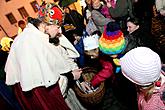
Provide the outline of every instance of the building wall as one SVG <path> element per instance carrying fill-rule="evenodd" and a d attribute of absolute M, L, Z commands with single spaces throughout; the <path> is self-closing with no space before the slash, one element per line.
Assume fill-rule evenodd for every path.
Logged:
<path fill-rule="evenodd" d="M 35 13 L 30 3 L 35 0 L 12 0 L 7 2 L 4 0 L 0 0 L 0 38 L 8 35 L 10 37 L 17 35 L 18 27 L 17 23 L 13 24 L 10 23 L 6 16 L 6 14 L 11 13 L 13 14 L 17 21 L 21 20 L 23 19 L 18 10 L 19 8 L 24 7 L 29 15 L 29 16 L 33 17 L 37 17 L 37 13 Z M 41 0 L 36 0 L 38 4 L 41 4 Z M 6 35 L 5 36 L 5 31 L 8 34 Z M 46 0 L 49 1 L 54 1 L 52 0 Z M 4 28 L 4 32 L 3 30 Z"/>
<path fill-rule="evenodd" d="M 5 36 L 12 37 L 16 35 L 17 35 L 18 30 L 18 26 L 17 23 L 13 24 L 10 23 L 6 16 L 8 13 L 12 13 L 16 19 L 17 21 L 18 23 L 18 21 L 23 19 L 18 10 L 19 8 L 24 7 L 27 12 L 29 15 L 29 16 L 33 17 L 37 17 L 37 13 L 35 12 L 34 11 L 30 3 L 35 0 L 11 0 L 7 2 L 5 1 L 7 0 L 0 0 L 0 39 Z M 81 13 L 79 2 L 79 0 L 78 1 L 78 2 L 73 4 L 72 9 L 76 9 L 77 11 Z M 38 4 L 40 5 L 42 0 L 36 0 Z M 53 0 L 44 0 L 46 1 L 53 2 Z"/>

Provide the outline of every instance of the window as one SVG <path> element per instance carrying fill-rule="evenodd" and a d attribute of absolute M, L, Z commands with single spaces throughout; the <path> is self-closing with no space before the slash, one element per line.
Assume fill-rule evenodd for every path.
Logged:
<path fill-rule="evenodd" d="M 5 0 L 7 2 L 11 0 Z"/>
<path fill-rule="evenodd" d="M 38 5 L 37 1 L 33 1 L 32 3 L 31 1 L 31 5 L 34 11 L 34 12 L 38 12 L 38 10 L 37 5 Z"/>
<path fill-rule="evenodd" d="M 7 14 L 6 16 L 11 24 L 17 23 L 17 21 L 13 14 L 11 13 Z"/>
<path fill-rule="evenodd" d="M 25 9 L 26 8 L 22 7 L 18 9 L 18 10 L 21 15 L 23 19 L 29 16 L 29 15 Z"/>

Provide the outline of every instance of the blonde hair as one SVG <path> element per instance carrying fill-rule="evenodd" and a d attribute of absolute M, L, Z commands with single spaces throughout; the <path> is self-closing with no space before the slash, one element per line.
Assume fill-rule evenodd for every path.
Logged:
<path fill-rule="evenodd" d="M 155 82 L 158 82 L 157 81 L 153 82 L 151 85 L 145 86 L 139 86 L 138 84 L 137 89 L 137 90 L 139 93 L 143 93 L 145 101 L 148 102 L 154 93 L 155 87 L 156 87 Z M 158 81 L 161 81 L 161 79 L 160 77 Z"/>

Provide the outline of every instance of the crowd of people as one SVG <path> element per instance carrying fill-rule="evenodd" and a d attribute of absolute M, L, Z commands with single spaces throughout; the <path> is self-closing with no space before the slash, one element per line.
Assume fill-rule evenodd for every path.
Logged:
<path fill-rule="evenodd" d="M 56 3 L 52 3 L 44 1 L 38 9 L 38 17 L 34 18 L 28 17 L 26 22 L 21 20 L 17 23 L 21 29 L 14 40 L 5 40 L 8 44 L 1 45 L 1 51 L 5 52 L 5 57 L 0 59 L 4 61 L 1 65 L 1 72 L 5 77 L 1 79 L 2 83 L 0 85 L 0 94 L 9 104 L 13 110 L 79 110 L 102 109 L 92 105 L 91 107 L 84 105 L 84 103 L 80 101 L 74 88 L 79 81 L 79 86 L 86 94 L 86 91 L 97 90 L 100 84 L 104 81 L 106 93 L 103 97 L 111 98 L 111 102 L 108 103 L 109 107 L 103 109 L 122 110 L 165 110 L 165 65 L 158 53 L 156 48 L 155 41 L 152 36 L 151 29 L 152 24 L 151 20 L 153 12 L 153 6 L 156 6 L 157 12 L 164 23 L 165 15 L 165 0 L 148 0 L 145 6 L 146 1 L 140 0 L 85 0 L 86 4 L 86 7 L 82 9 L 82 15 L 75 10 L 71 10 L 69 6 L 61 7 Z M 89 82 L 86 82 L 81 75 L 84 67 L 90 67 L 97 70 L 97 72 Z M 103 98 L 101 102 L 104 102 L 106 98 Z"/>

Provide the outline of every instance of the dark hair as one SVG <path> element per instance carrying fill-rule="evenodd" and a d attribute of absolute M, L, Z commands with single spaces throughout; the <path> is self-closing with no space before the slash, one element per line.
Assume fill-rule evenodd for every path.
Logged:
<path fill-rule="evenodd" d="M 38 19 L 30 17 L 28 17 L 28 22 L 32 24 L 33 24 L 37 29 L 40 24 L 41 23 L 43 22 Z"/>
<path fill-rule="evenodd" d="M 26 24 L 24 20 L 19 20 L 18 23 L 19 28 L 21 24 Z"/>
<path fill-rule="evenodd" d="M 140 25 L 140 23 L 139 19 L 134 17 L 134 18 L 129 17 L 128 19 L 127 17 L 127 22 L 131 22 L 136 25 Z"/>
<path fill-rule="evenodd" d="M 92 35 L 97 34 L 100 38 L 102 34 L 100 31 L 99 31 L 97 30 L 93 32 Z"/>
<path fill-rule="evenodd" d="M 83 36 L 83 32 L 81 30 L 75 29 L 74 31 L 73 29 L 73 34 L 76 34 L 78 36 Z"/>

